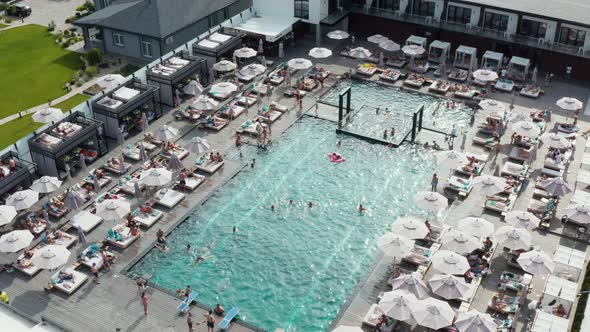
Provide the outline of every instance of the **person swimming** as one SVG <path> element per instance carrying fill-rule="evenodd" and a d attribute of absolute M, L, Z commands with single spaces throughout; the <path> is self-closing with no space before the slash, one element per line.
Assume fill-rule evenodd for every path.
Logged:
<path fill-rule="evenodd" d="M 291 207 L 294 205 L 294 202 L 291 198 L 288 203 L 290 208 Z"/>
<path fill-rule="evenodd" d="M 233 234 L 237 234 L 237 226 L 234 225 L 232 229 Z"/>
<path fill-rule="evenodd" d="M 362 206 L 364 205 L 360 204 L 359 204 L 358 209 L 359 213 L 360 213 L 362 214 L 365 210 L 366 212 L 366 208 Z"/>
<path fill-rule="evenodd" d="M 273 205 L 270 206 L 271 211 L 275 212 L 273 211 L 275 211 L 275 206 Z"/>
<path fill-rule="evenodd" d="M 193 248 L 192 248 L 191 244 L 187 244 L 186 249 L 187 252 L 192 252 Z"/>
<path fill-rule="evenodd" d="M 308 207 L 311 208 L 313 207 L 314 203 L 311 201 L 308 202 Z"/>

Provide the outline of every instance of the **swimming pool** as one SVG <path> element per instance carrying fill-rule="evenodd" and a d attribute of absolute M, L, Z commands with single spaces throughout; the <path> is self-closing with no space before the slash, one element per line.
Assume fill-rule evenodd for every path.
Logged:
<path fill-rule="evenodd" d="M 170 290 L 183 289 L 189 284 L 200 293 L 200 302 L 210 305 L 220 303 L 227 308 L 238 304 L 241 308 L 240 319 L 271 331 L 279 327 L 292 331 L 324 331 L 380 253 L 375 247 L 376 240 L 396 218 L 410 212 L 420 214 L 413 206 L 412 197 L 415 192 L 426 189 L 435 166 L 433 158 L 412 147 L 392 149 L 335 134 L 335 125 L 331 122 L 304 117 L 268 147 L 268 151 L 260 152 L 253 148 L 244 150 L 244 163 L 256 157 L 256 166 L 242 171 L 168 236 L 171 249 L 167 254 L 153 249 L 130 271 L 140 275 L 148 273 L 153 275 L 151 281 Z M 326 155 L 336 149 L 337 140 L 343 140 L 338 152 L 347 158 L 345 163 L 331 164 Z M 365 215 L 360 215 L 356 209 L 359 202 L 369 209 Z M 188 254 L 185 249 L 188 242 L 199 252 Z M 195 264 L 196 254 L 206 256 L 204 263 Z M 295 205 L 289 208 L 288 199 L 294 199 Z M 311 209 L 306 206 L 309 201 L 316 203 Z M 238 229 L 236 237 L 232 233 L 233 225 Z M 274 213 L 270 208 L 271 204 L 277 206 Z"/>

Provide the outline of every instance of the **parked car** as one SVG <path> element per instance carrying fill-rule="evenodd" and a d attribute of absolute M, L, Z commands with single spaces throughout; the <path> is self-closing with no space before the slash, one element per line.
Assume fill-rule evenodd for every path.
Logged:
<path fill-rule="evenodd" d="M 15 8 L 13 14 L 13 16 L 22 17 L 26 17 L 30 15 L 31 15 L 32 11 L 31 7 L 27 5 L 23 4 L 15 4 L 14 7 Z"/>

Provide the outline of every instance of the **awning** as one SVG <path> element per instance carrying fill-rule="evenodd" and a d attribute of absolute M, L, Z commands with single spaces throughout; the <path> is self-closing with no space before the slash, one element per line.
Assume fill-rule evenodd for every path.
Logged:
<path fill-rule="evenodd" d="M 300 19 L 292 17 L 280 17 L 269 16 L 265 17 L 253 17 L 233 28 L 248 34 L 264 35 L 267 42 L 274 42 L 281 38 L 292 31 L 292 25 Z"/>

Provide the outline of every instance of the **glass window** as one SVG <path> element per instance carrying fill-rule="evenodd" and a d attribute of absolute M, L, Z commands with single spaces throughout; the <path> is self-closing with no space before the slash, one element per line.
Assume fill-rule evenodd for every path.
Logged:
<path fill-rule="evenodd" d="M 113 32 L 113 43 L 117 46 L 123 47 L 124 45 L 124 37 L 122 34 Z"/>
<path fill-rule="evenodd" d="M 143 56 L 146 57 L 150 58 L 153 56 L 152 49 L 152 44 L 149 42 L 145 41 L 141 41 L 141 51 Z"/>
<path fill-rule="evenodd" d="M 563 44 L 571 45 L 573 46 L 580 47 L 584 46 L 585 36 L 586 38 L 586 32 L 582 30 L 575 29 L 567 27 L 561 27 L 560 32 L 560 37 L 559 42 Z"/>
<path fill-rule="evenodd" d="M 472 10 L 469 8 L 461 7 L 459 6 L 449 5 L 447 9 L 447 21 L 465 24 L 470 23 Z"/>
<path fill-rule="evenodd" d="M 305 19 L 309 19 L 309 0 L 295 0 L 294 3 L 294 16 L 300 18 Z"/>
<path fill-rule="evenodd" d="M 484 29 L 499 31 L 506 31 L 507 29 L 509 17 L 506 15 L 495 13 L 490 12 L 486 12 L 485 14 L 484 25 Z"/>
<path fill-rule="evenodd" d="M 519 34 L 536 38 L 544 38 L 546 33 L 547 25 L 546 23 L 536 21 L 527 19 L 522 19 L 520 30 Z"/>
<path fill-rule="evenodd" d="M 373 1 L 372 6 L 372 7 L 382 9 L 393 11 L 399 11 L 400 7 L 400 0 L 381 0 L 379 1 Z"/>
<path fill-rule="evenodd" d="M 433 17 L 434 15 L 435 7 L 435 3 L 428 0 L 414 0 L 412 8 L 412 13 L 413 15 L 422 16 L 429 17 L 427 16 Z"/>

